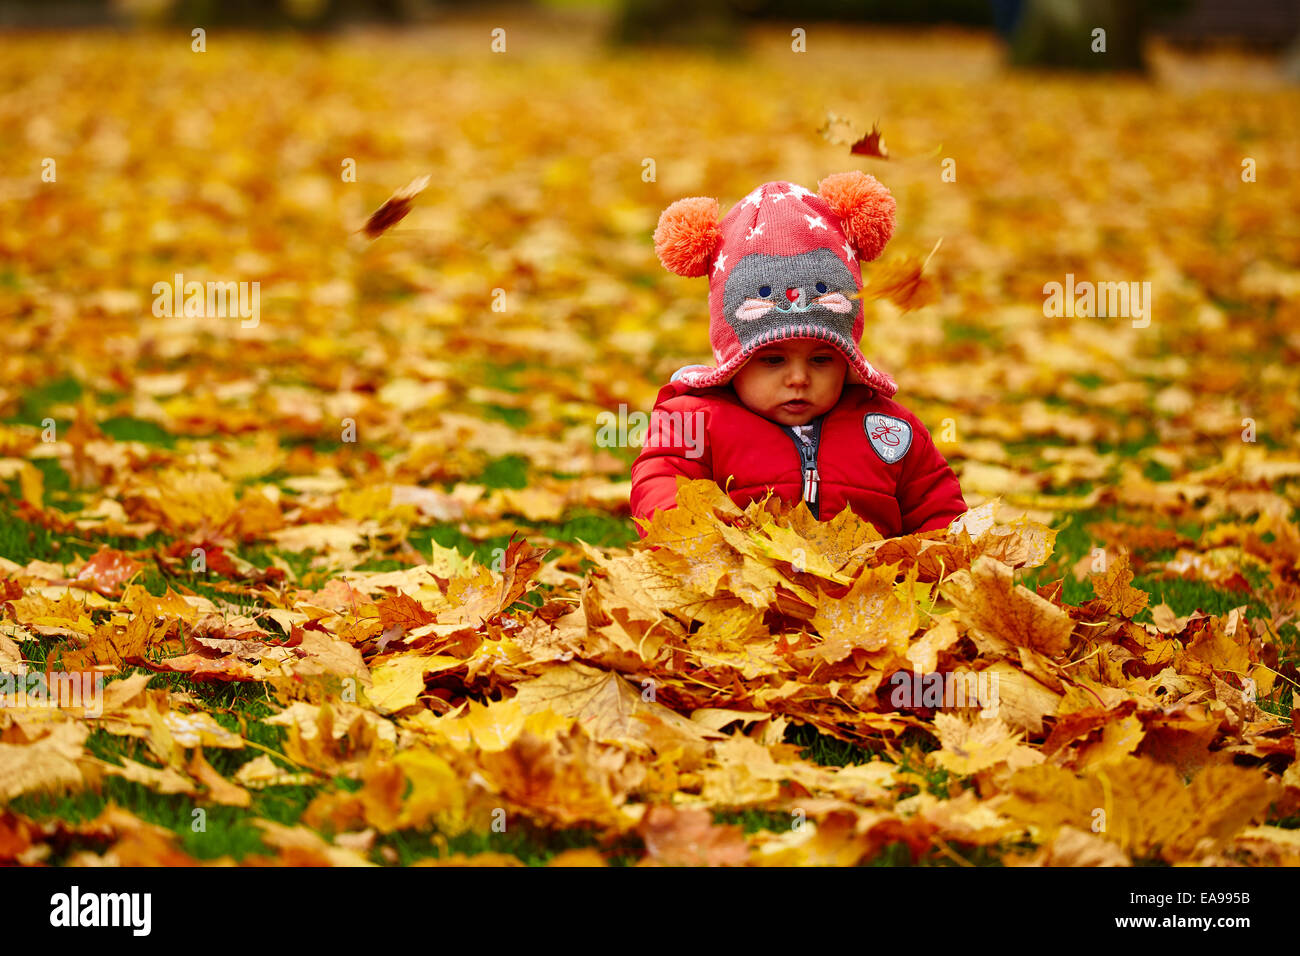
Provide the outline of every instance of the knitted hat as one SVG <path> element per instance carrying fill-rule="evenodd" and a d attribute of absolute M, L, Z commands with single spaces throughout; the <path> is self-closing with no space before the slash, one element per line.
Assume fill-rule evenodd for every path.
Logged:
<path fill-rule="evenodd" d="M 758 348 L 780 341 L 805 338 L 822 339 L 838 348 L 848 361 L 848 383 L 869 385 L 888 398 L 898 390 L 894 380 L 868 363 L 858 347 L 864 324 L 862 302 L 850 297 L 861 290 L 860 258 L 869 261 L 878 257 L 894 230 L 896 203 L 887 189 L 871 175 L 856 171 L 829 176 L 819 182 L 817 194 L 784 180 L 762 184 L 732 208 L 719 224 L 717 199 L 695 197 L 678 200 L 662 211 L 654 236 L 656 251 L 666 270 L 687 277 L 709 276 L 710 335 L 716 367 L 694 366 L 679 371 L 673 378 L 695 388 L 727 384 Z"/>

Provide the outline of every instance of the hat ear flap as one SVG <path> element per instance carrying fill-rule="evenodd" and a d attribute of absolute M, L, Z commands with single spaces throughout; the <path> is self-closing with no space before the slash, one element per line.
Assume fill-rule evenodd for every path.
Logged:
<path fill-rule="evenodd" d="M 826 202 L 835 216 L 840 219 L 846 236 L 858 252 L 861 259 L 869 261 L 878 257 L 892 236 L 896 220 L 896 202 L 887 188 L 871 175 L 858 171 L 830 175 L 818 183 L 819 196 Z"/>
<path fill-rule="evenodd" d="M 655 250 L 663 266 L 669 271 L 685 277 L 699 277 L 707 274 L 715 252 L 723 238 L 719 224 L 719 204 L 715 198 L 693 197 L 676 200 L 661 213 L 654 235 Z"/>

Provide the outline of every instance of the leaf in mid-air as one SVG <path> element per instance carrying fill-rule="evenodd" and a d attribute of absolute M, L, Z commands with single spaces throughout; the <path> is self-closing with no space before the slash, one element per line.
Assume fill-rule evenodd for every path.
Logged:
<path fill-rule="evenodd" d="M 850 154 L 861 155 L 885 159 L 889 158 L 888 151 L 884 143 L 882 134 L 877 124 L 873 124 L 872 129 L 850 146 Z"/>
<path fill-rule="evenodd" d="M 393 193 L 367 220 L 363 229 L 368 238 L 375 239 L 402 219 L 410 212 L 414 198 L 427 187 L 431 176 L 427 174 L 414 180 L 406 186 Z"/>
<path fill-rule="evenodd" d="M 938 297 L 935 285 L 923 275 L 926 266 L 941 243 L 941 238 L 924 261 L 911 258 L 900 259 L 884 264 L 876 270 L 869 285 L 862 292 L 863 297 L 888 299 L 905 312 L 921 308 L 934 302 Z"/>

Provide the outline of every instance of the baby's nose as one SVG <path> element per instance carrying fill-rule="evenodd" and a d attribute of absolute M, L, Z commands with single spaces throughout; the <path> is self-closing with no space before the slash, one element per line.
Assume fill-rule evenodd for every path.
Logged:
<path fill-rule="evenodd" d="M 797 287 L 787 288 L 786 295 L 789 301 L 793 303 L 798 299 L 801 293 L 801 289 Z"/>

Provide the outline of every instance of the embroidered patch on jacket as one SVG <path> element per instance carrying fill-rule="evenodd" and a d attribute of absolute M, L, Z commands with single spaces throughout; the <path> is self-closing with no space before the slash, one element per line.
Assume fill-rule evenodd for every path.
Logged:
<path fill-rule="evenodd" d="M 899 418 L 878 413 L 871 413 L 864 416 L 863 427 L 872 447 L 880 458 L 889 465 L 900 460 L 909 450 L 912 440 L 912 429 L 909 423 Z"/>

